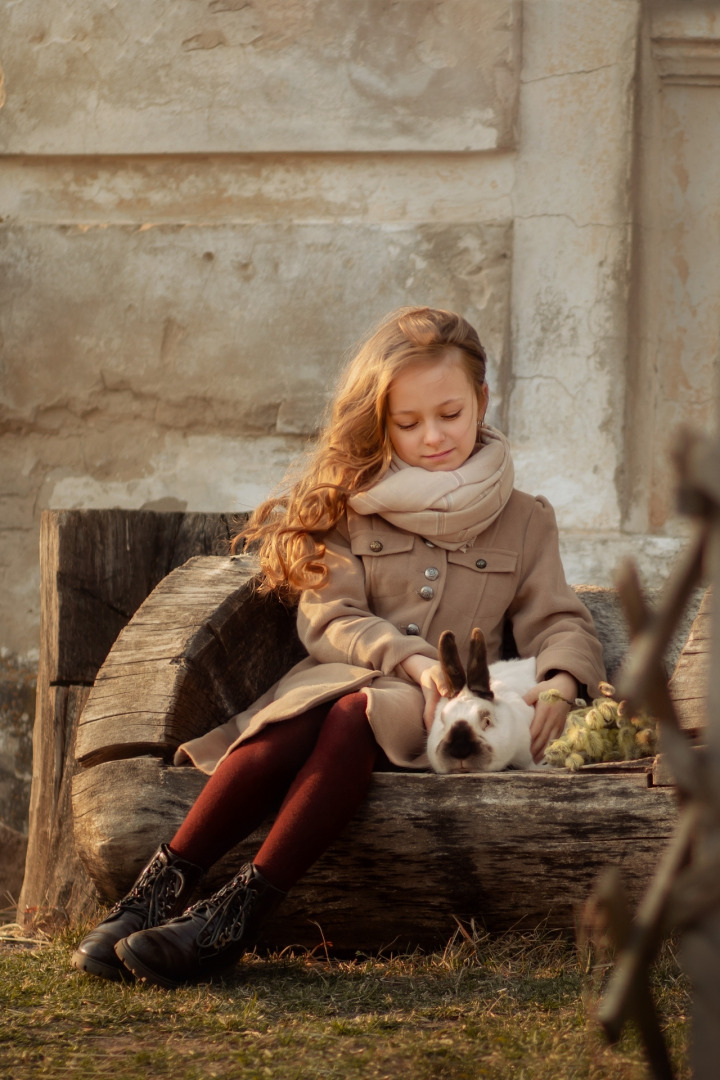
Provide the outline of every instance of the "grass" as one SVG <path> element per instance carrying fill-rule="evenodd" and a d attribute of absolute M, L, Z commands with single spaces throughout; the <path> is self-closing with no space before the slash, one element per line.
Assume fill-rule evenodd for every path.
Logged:
<path fill-rule="evenodd" d="M 224 982 L 169 992 L 137 984 L 120 985 L 78 974 L 69 966 L 70 951 L 81 934 L 64 932 L 29 945 L 0 942 L 0 1079 L 80 1078 L 203 1080 L 211 1077 L 290 1080 L 333 1078 L 345 1080 L 490 1078 L 494 1080 L 647 1080 L 649 1074 L 638 1035 L 630 1028 L 616 1047 L 608 1047 L 592 1019 L 599 974 L 567 937 L 541 932 L 492 936 L 483 932 L 458 934 L 443 953 L 340 959 L 288 952 L 264 957 L 248 956 Z M 671 944 L 666 944 L 653 973 L 653 990 L 678 1080 L 691 1077 L 687 1057 L 688 988 L 679 970 Z"/>

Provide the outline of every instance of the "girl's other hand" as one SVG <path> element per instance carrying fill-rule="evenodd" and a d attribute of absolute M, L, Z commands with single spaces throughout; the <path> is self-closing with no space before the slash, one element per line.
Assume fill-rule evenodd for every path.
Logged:
<path fill-rule="evenodd" d="M 420 654 L 413 654 L 402 662 L 401 666 L 409 677 L 419 684 L 424 696 L 425 702 L 423 717 L 425 727 L 428 732 L 432 724 L 436 708 L 440 698 L 448 695 L 449 689 L 439 663 Z"/>
<path fill-rule="evenodd" d="M 547 744 L 562 733 L 567 716 L 578 694 L 578 685 L 573 676 L 565 672 L 559 672 L 551 678 L 535 685 L 524 696 L 524 700 L 536 710 L 530 727 L 531 745 L 531 753 L 535 763 L 541 761 Z M 539 700 L 541 692 L 552 689 L 558 690 L 565 700 L 546 702 Z"/>

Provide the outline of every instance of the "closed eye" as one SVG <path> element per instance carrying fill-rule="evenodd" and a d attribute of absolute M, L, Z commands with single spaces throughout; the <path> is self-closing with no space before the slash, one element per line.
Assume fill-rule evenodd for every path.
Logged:
<path fill-rule="evenodd" d="M 409 431 L 416 427 L 418 422 L 415 421 L 405 424 L 395 421 L 397 427 L 403 431 Z M 461 409 L 451 414 L 441 414 L 440 418 L 444 421 L 452 421 L 458 418 L 461 414 L 462 410 Z"/>

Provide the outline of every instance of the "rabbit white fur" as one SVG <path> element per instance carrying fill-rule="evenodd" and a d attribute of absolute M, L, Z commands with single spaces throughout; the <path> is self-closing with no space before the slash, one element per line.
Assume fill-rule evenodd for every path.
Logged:
<path fill-rule="evenodd" d="M 537 682 L 535 659 L 497 661 L 488 668 L 484 638 L 480 630 L 475 629 L 472 634 L 467 676 L 463 669 L 452 632 L 444 632 L 439 642 L 440 661 L 452 695 L 438 703 L 428 738 L 427 751 L 432 770 L 443 774 L 499 771 L 508 767 L 528 769 L 536 767 L 530 751 L 530 726 L 534 713 L 534 708 L 523 701 L 523 695 Z"/>

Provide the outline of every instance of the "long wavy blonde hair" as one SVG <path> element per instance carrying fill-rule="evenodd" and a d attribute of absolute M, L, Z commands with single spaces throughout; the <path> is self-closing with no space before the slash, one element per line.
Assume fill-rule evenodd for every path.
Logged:
<path fill-rule="evenodd" d="M 393 452 L 386 424 L 388 395 L 392 380 L 408 366 L 419 361 L 438 362 L 450 346 L 459 349 L 463 365 L 479 396 L 485 383 L 486 355 L 476 331 L 463 317 L 451 312 L 423 307 L 406 307 L 392 313 L 373 329 L 341 374 L 326 423 L 298 473 L 288 474 L 280 491 L 258 506 L 241 532 L 233 540 L 233 552 L 245 543 L 259 554 L 261 574 L 259 589 L 264 592 L 277 591 L 293 599 L 302 589 L 321 587 L 327 574 L 322 536 L 335 526 L 344 513 L 349 495 L 369 488 L 387 472 Z"/>

